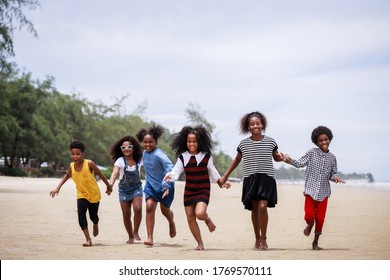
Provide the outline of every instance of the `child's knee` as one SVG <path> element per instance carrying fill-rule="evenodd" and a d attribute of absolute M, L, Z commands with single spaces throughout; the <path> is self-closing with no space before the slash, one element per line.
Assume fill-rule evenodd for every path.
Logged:
<path fill-rule="evenodd" d="M 134 213 L 140 214 L 141 212 L 142 214 L 142 205 L 134 205 L 133 208 Z"/>
<path fill-rule="evenodd" d="M 195 214 L 197 219 L 202 220 L 206 220 L 208 217 L 207 213 L 203 211 L 199 212 L 198 212 Z"/>

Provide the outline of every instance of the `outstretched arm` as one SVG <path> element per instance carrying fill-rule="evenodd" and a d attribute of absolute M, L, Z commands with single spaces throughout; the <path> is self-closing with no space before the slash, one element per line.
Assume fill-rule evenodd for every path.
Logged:
<path fill-rule="evenodd" d="M 104 175 L 92 160 L 90 160 L 88 161 L 88 165 L 91 171 L 92 169 L 94 173 L 99 176 L 100 179 L 106 184 L 107 188 L 106 193 L 109 195 L 112 191 L 112 187 L 105 176 Z"/>
<path fill-rule="evenodd" d="M 112 192 L 112 191 L 115 181 L 118 176 L 120 170 L 119 166 L 115 165 L 114 165 L 112 174 L 111 175 L 109 180 L 110 188 L 107 188 L 106 192 L 109 196 Z"/>
<path fill-rule="evenodd" d="M 221 184 L 224 184 L 227 180 L 227 179 L 231 173 L 239 164 L 241 162 L 242 156 L 240 153 L 237 153 L 236 157 L 233 160 L 228 168 L 224 174 L 219 180 Z"/>
<path fill-rule="evenodd" d="M 58 195 L 60 190 L 62 186 L 72 175 L 71 169 L 70 166 L 66 174 L 62 179 L 58 185 L 54 190 L 50 191 L 50 196 L 54 198 L 57 194 Z"/>
<path fill-rule="evenodd" d="M 310 155 L 310 151 L 308 151 L 307 153 L 298 160 L 295 160 L 291 158 L 288 154 L 284 154 L 284 162 L 285 162 L 292 165 L 297 168 L 301 168 L 307 166 Z"/>
<path fill-rule="evenodd" d="M 180 174 L 184 171 L 184 167 L 182 161 L 179 159 L 178 159 L 175 165 L 172 169 L 172 170 L 167 173 L 166 174 L 163 180 L 166 181 L 175 181 L 179 178 Z"/>

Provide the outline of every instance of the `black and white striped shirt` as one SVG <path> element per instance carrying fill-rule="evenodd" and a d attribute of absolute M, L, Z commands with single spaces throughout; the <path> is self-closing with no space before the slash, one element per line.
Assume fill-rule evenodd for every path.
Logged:
<path fill-rule="evenodd" d="M 333 176 L 337 175 L 337 163 L 336 156 L 330 152 L 325 153 L 319 148 L 313 148 L 306 152 L 304 156 L 298 160 L 292 160 L 291 164 L 296 167 L 299 168 L 307 166 L 305 173 L 305 185 L 304 194 L 310 195 L 313 199 L 317 201 L 321 201 L 330 196 L 331 192 L 331 188 L 329 180 L 334 180 Z"/>
<path fill-rule="evenodd" d="M 259 141 L 255 141 L 250 138 L 243 139 L 240 143 L 236 151 L 241 154 L 243 163 L 243 172 L 244 178 L 257 173 L 262 173 L 274 178 L 275 176 L 275 172 L 273 164 L 273 152 L 278 149 L 277 145 L 274 139 L 270 137 L 264 135 L 263 139 Z"/>

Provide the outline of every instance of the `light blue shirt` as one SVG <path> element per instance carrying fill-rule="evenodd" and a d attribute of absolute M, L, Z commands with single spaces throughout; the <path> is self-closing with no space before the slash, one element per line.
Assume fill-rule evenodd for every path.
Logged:
<path fill-rule="evenodd" d="M 170 160 L 164 152 L 160 148 L 156 147 L 153 151 L 149 152 L 143 151 L 143 164 L 145 172 L 146 178 L 145 187 L 145 191 L 150 190 L 156 195 L 160 194 L 163 188 L 162 183 L 166 173 L 172 170 L 173 166 L 172 162 Z"/>

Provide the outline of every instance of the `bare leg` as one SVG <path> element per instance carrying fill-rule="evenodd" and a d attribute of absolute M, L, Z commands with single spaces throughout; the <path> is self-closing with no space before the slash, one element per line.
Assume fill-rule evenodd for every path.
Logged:
<path fill-rule="evenodd" d="M 205 222 L 210 232 L 214 232 L 216 230 L 216 226 L 215 225 L 208 215 L 207 212 L 207 204 L 203 202 L 198 202 L 195 207 L 195 212 L 196 218 Z"/>
<path fill-rule="evenodd" d="M 267 209 L 268 201 L 264 200 L 260 200 L 262 201 L 252 201 L 252 213 L 251 217 L 256 240 L 255 243 L 254 248 L 257 249 L 264 249 L 262 250 L 268 249 L 268 245 L 266 241 L 267 237 L 268 214 Z"/>
<path fill-rule="evenodd" d="M 256 249 L 260 249 L 261 244 L 260 243 L 260 237 L 261 239 L 260 230 L 260 226 L 259 213 L 258 206 L 259 202 L 257 201 L 252 201 L 252 205 L 251 216 L 252 223 L 255 236 L 255 241 L 254 248 Z"/>
<path fill-rule="evenodd" d="M 93 235 L 94 237 L 98 236 L 99 232 L 99 229 L 98 224 L 93 224 Z"/>
<path fill-rule="evenodd" d="M 305 236 L 309 236 L 311 232 L 314 225 L 314 221 L 313 223 L 307 224 L 307 225 L 304 230 L 303 232 Z"/>
<path fill-rule="evenodd" d="M 157 205 L 157 202 L 152 198 L 148 198 L 146 202 L 146 224 L 147 232 L 148 238 L 147 236 L 147 241 L 144 242 L 145 245 L 150 245 L 150 246 L 154 245 L 153 240 L 153 236 L 155 220 L 155 213 Z"/>
<path fill-rule="evenodd" d="M 141 239 L 139 235 L 139 230 L 142 218 L 142 196 L 138 196 L 133 199 L 133 203 L 134 219 L 134 226 L 133 235 L 135 240 L 140 241 Z"/>
<path fill-rule="evenodd" d="M 268 205 L 268 201 L 264 200 L 261 200 L 259 204 L 259 208 L 260 218 L 259 216 L 260 222 L 260 230 L 261 234 L 260 241 L 260 248 L 266 250 L 264 249 L 268 249 L 268 245 L 266 241 L 267 237 L 268 216 L 268 212 L 267 209 Z"/>
<path fill-rule="evenodd" d="M 88 247 L 92 246 L 92 242 L 89 232 L 88 228 L 86 228 L 82 230 L 85 236 L 86 240 L 86 241 L 87 242 L 83 243 L 83 247 Z"/>
<path fill-rule="evenodd" d="M 120 203 L 122 212 L 124 226 L 128 235 L 128 240 L 125 242 L 129 244 L 130 244 L 134 243 L 134 239 L 132 226 L 131 219 L 131 202 L 130 202 L 125 201 Z"/>
<path fill-rule="evenodd" d="M 198 244 L 195 250 L 204 250 L 204 246 L 199 226 L 196 220 L 195 207 L 197 206 L 193 205 L 189 205 L 191 206 L 186 206 L 185 209 L 186 214 L 189 227 L 192 234 Z"/>
<path fill-rule="evenodd" d="M 176 229 L 174 220 L 174 216 L 173 211 L 169 208 L 165 207 L 161 202 L 160 204 L 160 208 L 163 215 L 165 216 L 169 223 L 169 234 L 171 238 L 174 238 L 176 235 Z"/>
<path fill-rule="evenodd" d="M 321 250 L 324 248 L 319 247 L 318 244 L 319 236 L 320 236 L 319 234 L 315 234 L 315 235 L 312 245 L 312 249 L 315 250 Z"/>

